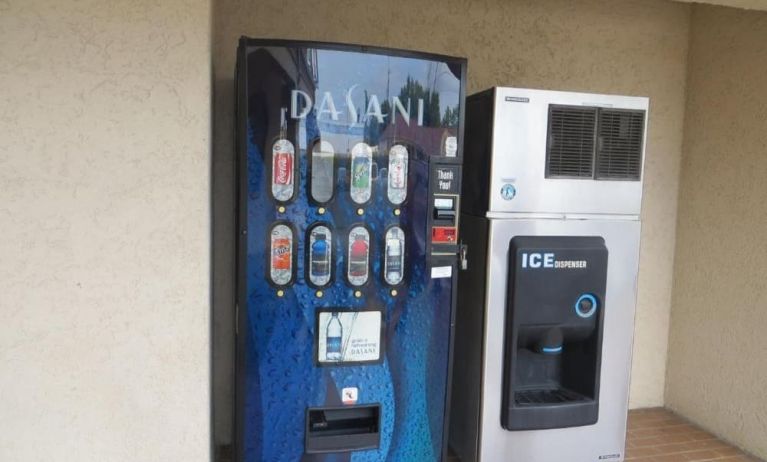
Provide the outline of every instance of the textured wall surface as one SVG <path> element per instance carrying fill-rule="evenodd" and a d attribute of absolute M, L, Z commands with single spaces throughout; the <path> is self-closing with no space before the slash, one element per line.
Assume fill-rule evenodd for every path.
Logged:
<path fill-rule="evenodd" d="M 0 261 L 0 461 L 209 461 L 209 304 L 210 7 L 207 0 L 126 1 L 72 0 L 0 0 Z"/>
<path fill-rule="evenodd" d="M 347 42 L 421 50 L 469 57 L 469 93 L 496 85 L 528 86 L 538 88 L 650 96 L 651 108 L 645 177 L 644 220 L 631 405 L 637 407 L 662 405 L 663 399 L 676 217 L 676 197 L 681 150 L 689 13 L 690 5 L 654 0 L 545 0 L 433 1 L 417 0 L 382 2 L 329 0 L 320 3 L 295 0 L 265 0 L 256 4 L 248 0 L 217 0 L 214 6 L 214 73 L 215 77 L 214 166 L 214 375 L 217 441 L 224 442 L 232 419 L 228 411 L 231 388 L 232 263 L 234 154 L 232 145 L 233 77 L 237 40 L 240 35 Z"/>
<path fill-rule="evenodd" d="M 767 14 L 723 8 L 696 6 L 693 13 L 684 152 L 681 182 L 674 290 L 666 399 L 672 409 L 763 458 L 767 458 L 767 348 L 764 341 L 767 328 L 767 248 L 764 241 L 767 230 L 767 182 L 767 84 Z"/>

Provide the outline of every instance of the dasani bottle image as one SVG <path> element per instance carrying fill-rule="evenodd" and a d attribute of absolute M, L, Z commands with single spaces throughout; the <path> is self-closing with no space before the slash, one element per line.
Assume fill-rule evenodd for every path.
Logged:
<path fill-rule="evenodd" d="M 342 361 L 342 345 L 343 329 L 337 312 L 333 312 L 327 326 L 326 339 L 326 359 L 329 361 Z"/>

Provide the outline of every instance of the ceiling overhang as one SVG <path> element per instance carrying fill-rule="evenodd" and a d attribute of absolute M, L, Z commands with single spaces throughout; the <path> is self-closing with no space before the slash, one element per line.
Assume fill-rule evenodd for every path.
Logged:
<path fill-rule="evenodd" d="M 767 0 L 676 0 L 676 1 L 688 3 L 703 3 L 737 8 L 757 10 L 767 11 Z"/>

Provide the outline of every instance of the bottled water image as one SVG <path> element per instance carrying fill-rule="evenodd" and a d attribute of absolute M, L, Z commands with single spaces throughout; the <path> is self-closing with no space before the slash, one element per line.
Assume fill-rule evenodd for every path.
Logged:
<path fill-rule="evenodd" d="M 387 231 L 386 236 L 385 263 L 385 271 L 384 276 L 387 283 L 391 285 L 397 285 L 403 280 L 404 260 L 404 232 L 401 228 L 394 226 Z"/>
<path fill-rule="evenodd" d="M 326 341 L 326 359 L 329 361 L 342 361 L 342 348 L 343 328 L 339 318 L 339 314 L 335 311 L 327 324 Z"/>
<path fill-rule="evenodd" d="M 310 243 L 309 258 L 309 264 L 308 266 L 309 272 L 308 276 L 311 283 L 318 287 L 324 287 L 331 281 L 331 272 L 332 240 L 330 228 L 320 225 L 312 228 L 309 239 Z"/>

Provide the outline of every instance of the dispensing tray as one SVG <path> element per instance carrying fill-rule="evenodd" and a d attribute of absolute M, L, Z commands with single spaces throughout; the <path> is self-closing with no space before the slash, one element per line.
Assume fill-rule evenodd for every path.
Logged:
<path fill-rule="evenodd" d="M 514 399 L 516 406 L 532 406 L 571 403 L 575 402 L 592 401 L 592 399 L 574 391 L 564 388 L 558 388 L 556 389 L 533 389 L 517 391 L 514 394 Z"/>

